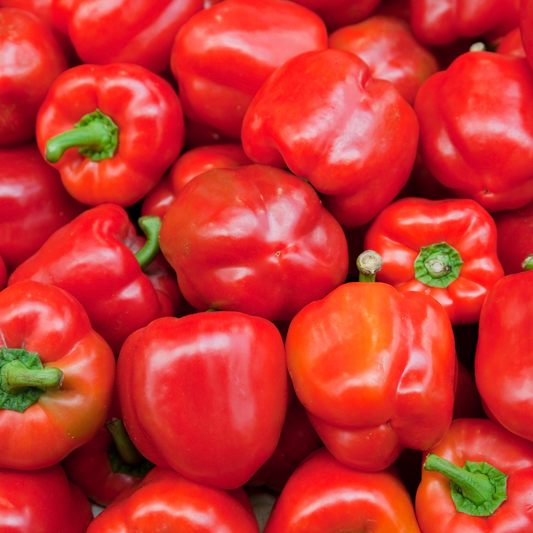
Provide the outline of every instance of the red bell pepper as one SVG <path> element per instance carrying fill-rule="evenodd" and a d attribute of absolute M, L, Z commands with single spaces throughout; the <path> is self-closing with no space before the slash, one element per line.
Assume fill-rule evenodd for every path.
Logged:
<path fill-rule="evenodd" d="M 312 10 L 318 14 L 326 24 L 329 31 L 331 31 L 347 25 L 357 23 L 367 18 L 380 2 L 382 0 L 359 0 L 355 2 L 352 0 L 294 0 L 295 2 Z"/>
<path fill-rule="evenodd" d="M 27 470 L 43 468 L 56 464 L 73 450 L 92 439 L 106 419 L 110 406 L 115 374 L 115 360 L 111 349 L 93 329 L 83 308 L 71 295 L 56 287 L 32 281 L 23 281 L 0 291 L 0 467 Z"/>
<path fill-rule="evenodd" d="M 154 275 L 166 278 L 157 282 L 157 287 L 153 284 L 145 270 L 158 252 L 157 235 L 159 219 L 148 219 L 148 241 L 137 234 L 135 228 L 124 209 L 115 204 L 104 204 L 88 210 L 54 233 L 36 254 L 20 265 L 11 275 L 8 281 L 9 286 L 26 278 L 55 285 L 71 293 L 85 308 L 96 331 L 102 335 L 117 356 L 125 339 L 137 329 L 162 316 L 174 315 L 177 311 L 171 298 L 177 295 L 175 278 L 168 273 Z M 171 293 L 164 287 L 167 283 L 171 285 Z"/>
<path fill-rule="evenodd" d="M 519 25 L 519 12 L 520 0 L 469 0 L 465 2 L 458 0 L 411 0 L 411 23 L 416 37 L 423 43 L 427 45 L 441 45 L 451 43 L 462 37 L 483 37 L 487 40 L 493 41 L 504 35 Z"/>
<path fill-rule="evenodd" d="M 376 279 L 390 284 L 403 293 L 414 290 L 427 293 L 439 301 L 448 313 L 452 325 L 477 322 L 487 293 L 504 274 L 503 269 L 498 259 L 496 226 L 491 216 L 476 201 L 465 199 L 432 201 L 420 198 L 405 198 L 392 203 L 383 210 L 372 223 L 365 237 L 365 249 L 375 250 L 383 259 L 383 266 Z"/>
<path fill-rule="evenodd" d="M 64 53 L 51 33 L 36 17 L 25 11 L 16 8 L 2 7 L 0 11 L 0 100 L 2 104 L 0 110 L 0 146 L 15 145 L 30 141 L 35 137 L 35 122 L 38 110 L 54 80 L 68 67 Z"/>
<path fill-rule="evenodd" d="M 86 533 L 110 533 L 118 531 L 134 531 L 138 533 L 153 533 L 157 531 L 192 531 L 200 533 L 222 532 L 227 533 L 259 533 L 259 528 L 249 501 L 242 487 L 232 491 L 227 491 L 194 482 L 171 470 L 155 467 L 142 482 L 124 493 L 93 520 Z"/>
<path fill-rule="evenodd" d="M 79 215 L 86 207 L 75 200 L 67 193 L 61 182 L 58 172 L 45 162 L 35 144 L 28 144 L 15 147 L 0 149 L 0 232 L 0 252 L 10 272 L 36 252 L 55 231 Z"/>
<path fill-rule="evenodd" d="M 480 51 L 466 53 L 458 57 L 447 70 L 433 75 L 420 88 L 415 104 L 415 109 L 420 125 L 420 149 L 424 162 L 433 176 L 460 197 L 473 198 L 490 212 L 521 207 L 533 200 L 533 108 L 529 105 L 533 98 L 533 72 L 525 59 L 501 54 Z"/>
<path fill-rule="evenodd" d="M 242 129 L 242 141 L 245 152 L 255 162 L 289 169 L 295 174 L 309 181 L 318 192 L 323 194 L 322 202 L 344 226 L 359 226 L 371 220 L 397 195 L 407 181 L 415 160 L 418 141 L 418 123 L 412 107 L 403 99 L 390 81 L 371 78 L 368 66 L 355 54 L 342 50 L 329 50 L 305 53 L 289 60 L 273 74 L 257 93 L 246 114 Z"/>
<path fill-rule="evenodd" d="M 370 72 L 373 77 L 390 81 L 407 102 L 413 105 L 419 88 L 426 79 L 439 70 L 439 66 L 435 56 L 415 39 L 409 26 L 405 21 L 391 16 L 374 15 L 356 24 L 343 26 L 329 35 L 329 47 L 349 51 L 356 54 L 369 66 Z"/>
<path fill-rule="evenodd" d="M 530 318 L 530 303 L 533 297 L 533 270 L 516 274 L 507 275 L 496 284 L 488 295 L 482 310 L 479 323 L 479 334 L 475 358 L 475 378 L 480 395 L 491 416 L 511 432 L 533 441 L 533 391 L 530 377 L 533 370 L 533 362 L 530 355 L 533 341 L 533 331 Z"/>
<path fill-rule="evenodd" d="M 253 97 L 272 72 L 291 58 L 306 51 L 327 49 L 327 31 L 323 22 L 315 13 L 294 3 L 281 0 L 226 0 L 221 3 L 199 12 L 189 19 L 177 33 L 171 56 L 171 68 L 179 86 L 179 92 L 185 115 L 193 121 L 213 127 L 229 137 L 240 139 L 242 119 Z"/>
<path fill-rule="evenodd" d="M 154 466 L 148 461 L 136 450 L 128 436 L 121 419 L 113 419 L 106 423 L 90 441 L 71 452 L 61 463 L 69 479 L 79 487 L 90 500 L 101 506 L 106 507 L 111 503 L 125 490 L 139 483 L 143 478 Z"/>
<path fill-rule="evenodd" d="M 498 254 L 506 275 L 519 273 L 524 271 L 533 269 L 533 202 L 530 203 L 518 209 L 502 211 L 494 214 L 494 219 L 496 224 L 498 235 Z"/>
<path fill-rule="evenodd" d="M 90 504 L 80 489 L 69 481 L 60 465 L 54 465 L 47 468 L 26 472 L 18 470 L 0 469 L 0 528 L 3 532 L 24 533 L 85 533 L 93 517 Z"/>
<path fill-rule="evenodd" d="M 533 23 L 532 25 L 533 17 L 533 1 L 529 0 L 522 0 L 520 6 L 520 17 L 519 26 L 526 57 L 530 65 L 533 66 Z"/>
<path fill-rule="evenodd" d="M 1 7 L 8 7 L 20 9 L 29 12 L 33 15 L 38 18 L 41 23 L 50 31 L 61 47 L 70 65 L 79 64 L 79 59 L 76 55 L 74 48 L 68 36 L 61 32 L 52 24 L 51 15 L 51 8 L 52 0 L 2 0 Z"/>
<path fill-rule="evenodd" d="M 341 227 L 322 205 L 317 194 L 308 183 L 283 170 L 262 165 L 249 165 L 234 169 L 213 169 L 197 176 L 185 186 L 169 209 L 163 221 L 160 233 L 161 251 L 177 273 L 179 286 L 184 298 L 198 310 L 216 309 L 238 311 L 277 321 L 291 320 L 298 311 L 308 303 L 324 296 L 345 281 L 348 267 L 347 242 Z"/>
<path fill-rule="evenodd" d="M 181 151 L 184 140 L 184 122 L 179 97 L 167 81 L 141 66 L 123 63 L 101 66 L 85 64 L 66 70 L 52 85 L 39 111 L 36 128 L 37 143 L 45 159 L 59 170 L 63 183 L 70 194 L 82 203 L 93 205 L 109 202 L 128 207 L 138 201 L 153 188 Z"/>
<path fill-rule="evenodd" d="M 143 216 L 153 216 L 164 217 L 170 205 L 184 186 L 197 175 L 213 168 L 235 168 L 253 163 L 247 156 L 239 143 L 232 142 L 198 147 L 190 150 L 181 155 L 172 166 L 169 172 L 143 200 L 141 212 Z"/>
<path fill-rule="evenodd" d="M 481 419 L 459 419 L 454 421 L 442 441 L 425 455 L 421 481 L 416 496 L 416 514 L 422 533 L 529 533 L 533 528 L 533 517 L 531 513 L 531 495 L 533 491 L 533 445 L 490 421 Z"/>
<path fill-rule="evenodd" d="M 149 460 L 159 466 L 171 468 L 195 481 L 226 489 L 237 488 L 244 484 L 274 452 L 280 436 L 287 405 L 287 379 L 283 341 L 277 328 L 267 320 L 239 313 L 222 311 L 194 314 L 181 318 L 161 318 L 134 333 L 125 343 L 119 356 L 117 370 L 117 385 L 124 423 L 135 447 Z"/>
<path fill-rule="evenodd" d="M 362 472 L 348 467 L 340 463 L 325 449 L 320 449 L 309 456 L 290 478 L 275 505 L 264 529 L 264 533 L 325 533 L 369 531 L 375 532 L 420 533 L 410 497 L 405 487 L 392 467 L 375 473 Z"/>
<path fill-rule="evenodd" d="M 340 286 L 323 299 L 309 304 L 291 321 L 286 341 L 287 365 L 296 394 L 306 409 L 311 422 L 325 445 L 338 460 L 348 466 L 367 471 L 378 471 L 391 465 L 404 447 L 426 450 L 440 441 L 452 421 L 457 367 L 452 327 L 444 309 L 435 299 L 423 293 L 410 291 L 401 294 L 391 285 L 382 283 L 352 282 Z M 371 256 L 364 253 L 359 261 Z"/>
<path fill-rule="evenodd" d="M 180 27 L 195 13 L 203 9 L 203 0 L 167 0 L 132 2 L 125 0 L 120 0 L 109 3 L 103 3 L 99 0 L 52 0 L 50 15 L 55 26 L 70 37 L 78 55 L 84 63 L 98 64 L 121 63 L 130 63 L 142 66 L 158 74 L 162 73 L 170 67 L 170 53 L 175 36 Z"/>

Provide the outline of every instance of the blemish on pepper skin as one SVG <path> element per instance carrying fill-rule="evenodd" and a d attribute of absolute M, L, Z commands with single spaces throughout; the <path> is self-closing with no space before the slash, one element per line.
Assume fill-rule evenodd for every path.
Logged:
<path fill-rule="evenodd" d="M 278 251 L 274 254 L 278 257 L 279 257 L 281 253 L 281 251 Z"/>

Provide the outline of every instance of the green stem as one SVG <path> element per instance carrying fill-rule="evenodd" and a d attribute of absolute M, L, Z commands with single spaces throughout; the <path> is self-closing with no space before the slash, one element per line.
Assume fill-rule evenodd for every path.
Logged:
<path fill-rule="evenodd" d="M 526 271 L 533 270 L 533 254 L 531 254 L 526 257 L 526 258 L 522 263 L 522 268 Z"/>
<path fill-rule="evenodd" d="M 143 231 L 147 239 L 144 245 L 135 255 L 141 267 L 144 268 L 150 264 L 156 256 L 160 250 L 159 241 L 159 233 L 161 226 L 161 219 L 156 216 L 146 216 L 139 218 L 138 222 L 140 227 Z"/>
<path fill-rule="evenodd" d="M 48 140 L 45 151 L 45 159 L 49 162 L 54 163 L 58 162 L 66 150 L 74 147 L 78 147 L 81 154 L 94 161 L 105 159 L 113 156 L 118 144 L 118 128 L 114 123 L 111 118 L 103 114 L 98 110 L 85 116 L 75 125 L 73 129 L 62 133 Z"/>
<path fill-rule="evenodd" d="M 122 460 L 129 465 L 136 465 L 142 462 L 145 459 L 135 447 L 124 427 L 122 420 L 118 419 L 114 419 L 110 422 L 106 423 L 106 427 L 111 434 L 117 450 Z"/>
<path fill-rule="evenodd" d="M 383 261 L 380 255 L 376 252 L 372 250 L 366 250 L 359 255 L 356 262 L 357 267 L 359 271 L 359 282 L 374 282 L 376 277 L 376 273 L 380 271 L 382 267 Z"/>
<path fill-rule="evenodd" d="M 507 475 L 486 462 L 476 463 L 466 461 L 465 466 L 462 468 L 434 454 L 429 453 L 423 466 L 425 470 L 437 472 L 447 477 L 451 482 L 451 495 L 458 511 L 474 516 L 490 516 L 507 499 L 506 490 Z"/>
<path fill-rule="evenodd" d="M 463 264 L 461 257 L 458 251 L 445 242 L 442 242 L 420 248 L 420 252 L 414 263 L 414 269 L 415 279 L 430 287 L 445 288 L 458 278 Z"/>
<path fill-rule="evenodd" d="M 38 369 L 32 369 L 28 368 L 18 360 L 16 360 L 2 366 L 0 374 L 1 376 L 1 387 L 3 391 L 9 394 L 16 394 L 22 390 L 31 387 L 35 387 L 47 389 L 58 389 L 61 385 L 63 373 L 60 369 L 54 367 Z"/>

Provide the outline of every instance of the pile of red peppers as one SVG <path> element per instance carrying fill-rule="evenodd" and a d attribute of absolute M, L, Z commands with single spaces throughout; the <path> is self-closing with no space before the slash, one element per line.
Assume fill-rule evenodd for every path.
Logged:
<path fill-rule="evenodd" d="M 14 533 L 152 533 L 166 531 L 208 533 L 318 533 L 370 532 L 429 533 L 533 532 L 533 206 L 533 0 L 127 0 L 0 0 L 0 531 Z M 261 498 L 269 502 L 266 513 L 257 510 Z"/>

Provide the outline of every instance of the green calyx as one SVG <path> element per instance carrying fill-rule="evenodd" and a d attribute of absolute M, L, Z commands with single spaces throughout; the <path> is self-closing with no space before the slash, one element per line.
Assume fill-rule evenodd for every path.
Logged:
<path fill-rule="evenodd" d="M 58 389 L 61 385 L 63 373 L 59 368 L 44 368 L 37 353 L 29 352 L 23 349 L 11 349 L 3 347 L 0 350 L 0 408 L 23 412 L 29 407 L 34 404 L 47 389 Z"/>
<path fill-rule="evenodd" d="M 114 419 L 105 425 L 113 438 L 113 444 L 106 449 L 106 451 L 113 472 L 139 477 L 144 477 L 155 465 L 143 457 L 134 445 L 126 431 L 122 421 L 118 419 Z"/>
<path fill-rule="evenodd" d="M 74 129 L 62 133 L 48 140 L 45 151 L 45 159 L 52 163 L 58 162 L 66 150 L 70 148 L 77 147 L 80 154 L 94 161 L 99 161 L 104 159 L 111 158 L 114 154 L 118 145 L 118 128 L 109 116 L 102 114 L 100 110 L 96 109 L 95 111 L 82 117 L 80 121 L 74 125 Z"/>
<path fill-rule="evenodd" d="M 457 511 L 473 516 L 491 516 L 502 503 L 507 499 L 506 486 L 508 476 L 486 462 L 473 463 L 467 460 L 463 468 L 430 453 L 427 457 L 424 466 L 425 470 L 439 472 L 450 479 L 451 495 L 456 507 Z"/>
<path fill-rule="evenodd" d="M 414 263 L 415 278 L 419 281 L 431 287 L 446 288 L 459 277 L 461 268 L 464 263 L 461 258 L 459 252 L 445 242 L 440 243 L 421 248 L 420 252 Z"/>
<path fill-rule="evenodd" d="M 159 233 L 162 222 L 160 218 L 156 216 L 146 216 L 138 218 L 138 223 L 145 235 L 147 240 L 144 245 L 135 255 L 141 267 L 144 268 L 150 264 L 156 256 L 160 250 L 159 239 Z"/>

